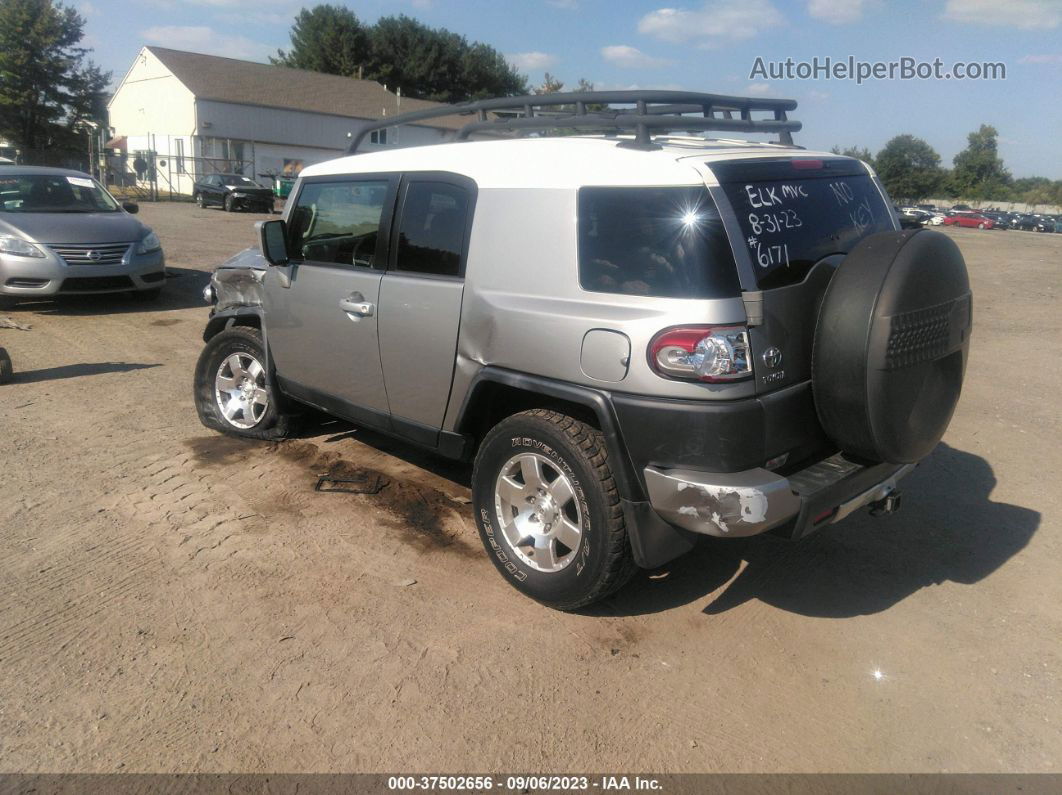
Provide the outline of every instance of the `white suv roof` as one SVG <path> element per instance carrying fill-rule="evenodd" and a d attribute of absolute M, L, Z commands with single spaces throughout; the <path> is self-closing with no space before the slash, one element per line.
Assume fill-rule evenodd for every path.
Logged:
<path fill-rule="evenodd" d="M 680 161 L 691 158 L 703 162 L 770 156 L 818 157 L 838 157 L 829 153 L 812 152 L 788 146 L 744 141 L 670 137 L 654 139 L 659 149 L 645 150 L 619 146 L 624 137 L 603 137 L 599 135 L 465 142 L 402 148 L 347 156 L 308 167 L 301 172 L 304 177 L 398 171 L 448 171 L 468 176 L 481 188 L 540 188 L 571 189 L 586 185 L 684 185 L 701 184 L 700 178 L 690 166 Z"/>

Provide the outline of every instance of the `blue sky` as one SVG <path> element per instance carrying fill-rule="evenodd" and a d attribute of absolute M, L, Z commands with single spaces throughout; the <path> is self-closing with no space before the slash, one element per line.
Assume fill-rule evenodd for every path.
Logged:
<path fill-rule="evenodd" d="M 354 3 L 332 2 L 348 5 L 365 22 L 401 12 L 497 47 L 537 85 L 547 70 L 572 86 L 583 76 L 602 88 L 678 88 L 719 93 L 791 97 L 801 103 L 793 116 L 805 124 L 796 141 L 813 149 L 860 144 L 876 152 L 893 134 L 910 133 L 926 139 L 948 164 L 965 145 L 967 133 L 988 122 L 1000 131 L 1000 152 L 1013 175 L 1062 178 L 1062 151 L 1058 143 L 1062 119 L 1062 0 L 477 0 L 366 0 Z M 96 60 L 119 80 L 141 45 L 152 44 L 261 61 L 287 43 L 292 18 L 305 3 L 288 0 L 68 0 L 86 16 L 88 40 Z M 891 61 L 906 56 L 925 61 L 941 58 L 947 71 L 955 61 L 1005 63 L 1006 80 L 877 80 L 858 85 L 854 81 L 749 79 L 757 55 L 769 60 L 824 58 Z"/>

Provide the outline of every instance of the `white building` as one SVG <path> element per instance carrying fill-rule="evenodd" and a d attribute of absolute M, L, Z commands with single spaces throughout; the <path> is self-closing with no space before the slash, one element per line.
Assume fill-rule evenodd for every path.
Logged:
<path fill-rule="evenodd" d="M 143 47 L 108 104 L 111 139 L 107 144 L 124 154 L 109 159 L 108 180 L 127 184 L 137 179 L 142 184 L 154 178 L 160 193 L 191 194 L 194 180 L 211 173 L 241 173 L 269 186 L 268 174 L 297 174 L 302 167 L 345 154 L 348 134 L 361 122 L 441 105 L 433 102 L 400 97 L 375 82 L 157 47 Z M 366 151 L 392 146 L 406 146 L 440 142 L 468 120 L 450 116 L 420 125 L 374 131 L 362 147 Z"/>

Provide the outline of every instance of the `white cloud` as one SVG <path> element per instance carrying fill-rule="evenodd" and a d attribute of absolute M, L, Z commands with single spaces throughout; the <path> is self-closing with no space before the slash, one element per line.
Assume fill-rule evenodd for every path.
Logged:
<path fill-rule="evenodd" d="M 784 22 L 783 16 L 769 0 L 709 0 L 698 10 L 662 8 L 645 15 L 638 23 L 639 32 L 667 42 L 679 42 L 697 41 L 704 46 L 712 46 L 722 41 L 736 41 L 752 38 L 766 28 L 778 26 Z"/>
<path fill-rule="evenodd" d="M 676 91 L 685 90 L 681 84 L 675 83 L 615 83 L 592 81 L 596 91 L 621 91 L 644 90 L 657 90 Z"/>
<path fill-rule="evenodd" d="M 612 45 L 601 48 L 601 55 L 606 61 L 622 67 L 637 68 L 657 68 L 673 63 L 666 59 L 653 57 L 632 46 L 626 45 Z"/>
<path fill-rule="evenodd" d="M 830 93 L 813 89 L 808 92 L 809 98 L 816 101 L 824 101 L 830 98 Z"/>
<path fill-rule="evenodd" d="M 1062 64 L 1062 54 L 1042 54 L 1034 55 L 1026 55 L 1019 59 L 1019 63 L 1026 64 Z"/>
<path fill-rule="evenodd" d="M 87 0 L 82 1 L 84 2 L 80 2 L 74 7 L 83 17 L 91 17 L 98 16 L 100 12 L 97 6 Z"/>
<path fill-rule="evenodd" d="M 155 26 L 139 32 L 140 36 L 147 42 L 173 48 L 240 59 L 259 60 L 263 61 L 275 50 L 271 46 L 253 41 L 243 36 L 220 33 L 207 26 Z"/>
<path fill-rule="evenodd" d="M 557 57 L 551 54 L 537 51 L 509 54 L 505 57 L 511 65 L 520 70 L 529 71 L 536 71 L 548 68 L 557 62 Z"/>
<path fill-rule="evenodd" d="M 765 95 L 771 92 L 771 86 L 767 83 L 752 83 L 747 88 L 747 92 L 751 95 Z"/>
<path fill-rule="evenodd" d="M 812 17 L 826 22 L 830 24 L 848 24 L 858 21 L 862 16 L 864 11 L 870 4 L 869 0 L 808 0 L 808 12 Z"/>
<path fill-rule="evenodd" d="M 433 7 L 433 0 L 412 0 L 411 4 L 414 8 L 421 9 L 427 9 Z"/>
<path fill-rule="evenodd" d="M 1062 24 L 1062 4 L 1056 0 L 1009 0 L 1004 4 L 994 0 L 948 0 L 942 17 L 951 21 L 992 26 L 1005 26 L 1023 29 L 1053 29 Z"/>

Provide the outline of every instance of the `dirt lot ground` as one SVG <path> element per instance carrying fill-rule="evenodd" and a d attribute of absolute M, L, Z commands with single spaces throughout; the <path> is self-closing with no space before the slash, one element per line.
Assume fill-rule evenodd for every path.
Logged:
<path fill-rule="evenodd" d="M 150 307 L 116 298 L 23 306 L 7 314 L 33 330 L 0 330 L 0 342 L 12 352 L 18 380 L 0 391 L 0 770 L 45 771 L 1062 771 L 1062 541 L 1060 400 L 1062 235 L 947 229 L 965 252 L 974 283 L 976 331 L 964 398 L 943 445 L 906 483 L 903 511 L 880 520 L 861 515 L 799 544 L 768 538 L 705 544 L 664 571 L 640 574 L 631 586 L 593 611 L 571 616 L 543 609 L 504 585 L 481 550 L 467 506 L 467 469 L 432 460 L 344 423 L 315 423 L 300 440 L 277 445 L 240 443 L 210 434 L 196 420 L 189 384 L 207 312 L 199 294 L 213 265 L 251 241 L 253 217 L 177 205 L 148 205 L 141 216 L 161 234 L 174 275 L 164 301 Z M 376 497 L 314 493 L 315 476 L 339 467 L 376 469 L 391 484 Z"/>

